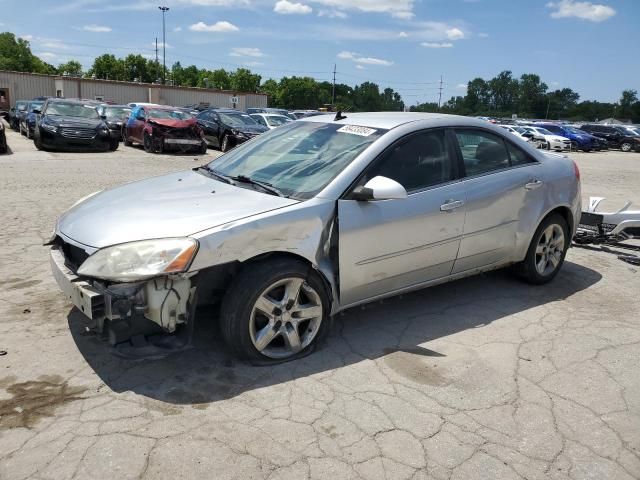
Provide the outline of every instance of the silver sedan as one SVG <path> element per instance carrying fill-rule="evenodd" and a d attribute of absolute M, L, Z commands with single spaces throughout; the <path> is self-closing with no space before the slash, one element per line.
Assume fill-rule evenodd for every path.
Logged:
<path fill-rule="evenodd" d="M 561 268 L 581 212 L 579 171 L 573 161 L 559 155 L 539 151 L 500 128 L 472 118 L 434 114 L 402 113 L 350 113 L 309 117 L 265 133 L 200 168 L 148 179 L 97 193 L 78 202 L 60 217 L 51 240 L 51 267 L 61 289 L 100 331 L 105 330 L 112 345 L 159 332 L 192 331 L 197 304 L 221 302 L 219 320 L 224 339 L 238 355 L 255 363 L 288 360 L 311 352 L 327 333 L 331 316 L 341 310 L 382 298 L 511 265 L 528 283 L 541 284 L 551 281 Z"/>

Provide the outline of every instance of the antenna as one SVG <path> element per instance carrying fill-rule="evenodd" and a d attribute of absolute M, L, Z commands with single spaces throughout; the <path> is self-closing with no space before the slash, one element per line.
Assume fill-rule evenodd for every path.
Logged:
<path fill-rule="evenodd" d="M 443 82 L 443 78 L 441 74 L 439 84 L 439 93 L 438 106 L 439 110 L 441 106 L 442 93 L 443 87 L 442 88 Z"/>

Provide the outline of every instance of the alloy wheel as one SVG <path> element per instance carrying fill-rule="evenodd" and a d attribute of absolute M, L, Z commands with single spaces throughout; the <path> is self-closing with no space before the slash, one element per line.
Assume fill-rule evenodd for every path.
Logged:
<path fill-rule="evenodd" d="M 255 348 L 264 356 L 275 359 L 284 359 L 295 355 L 311 344 L 319 331 L 323 317 L 323 308 L 320 295 L 302 278 L 292 277 L 280 280 L 267 287 L 260 295 L 252 308 L 249 327 L 251 340 Z"/>
<path fill-rule="evenodd" d="M 621 150 L 625 152 L 629 152 L 631 149 L 631 144 L 629 143 L 623 143 L 621 146 Z"/>
<path fill-rule="evenodd" d="M 563 230 L 559 224 L 550 224 L 543 232 L 536 247 L 535 258 L 536 269 L 538 273 L 543 276 L 548 276 L 556 270 L 561 262 L 565 247 L 565 239 Z"/>

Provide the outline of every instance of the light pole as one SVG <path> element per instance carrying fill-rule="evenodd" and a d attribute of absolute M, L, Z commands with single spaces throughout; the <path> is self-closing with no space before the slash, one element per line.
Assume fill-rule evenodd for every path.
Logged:
<path fill-rule="evenodd" d="M 166 66 L 166 48 L 165 25 L 165 15 L 168 10 L 169 12 L 169 7 L 163 6 L 159 6 L 158 8 L 162 11 L 163 29 L 163 64 L 162 81 L 163 85 L 165 84 Z"/>

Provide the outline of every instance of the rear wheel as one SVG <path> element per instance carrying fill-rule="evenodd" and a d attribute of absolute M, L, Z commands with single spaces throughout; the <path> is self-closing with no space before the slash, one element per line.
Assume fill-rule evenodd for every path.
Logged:
<path fill-rule="evenodd" d="M 35 147 L 39 150 L 44 150 L 40 136 L 38 134 L 34 134 L 34 143 Z"/>
<path fill-rule="evenodd" d="M 632 150 L 632 146 L 631 143 L 627 142 L 623 142 L 620 147 L 623 152 L 628 152 Z"/>
<path fill-rule="evenodd" d="M 529 283 L 536 284 L 543 284 L 552 280 L 557 274 L 562 266 L 570 243 L 569 230 L 566 220 L 559 214 L 555 213 L 546 217 L 535 232 L 524 261 L 516 265 L 516 269 L 523 279 Z"/>
<path fill-rule="evenodd" d="M 119 145 L 119 141 L 115 139 L 111 139 L 113 140 L 110 140 L 109 149 L 110 151 L 114 151 L 118 149 Z"/>
<path fill-rule="evenodd" d="M 279 362 L 301 357 L 311 352 L 328 333 L 330 302 L 324 284 L 313 268 L 300 261 L 288 259 L 277 259 L 249 266 L 236 276 L 223 301 L 220 318 L 222 335 L 229 346 L 241 358 L 260 364 Z"/>

